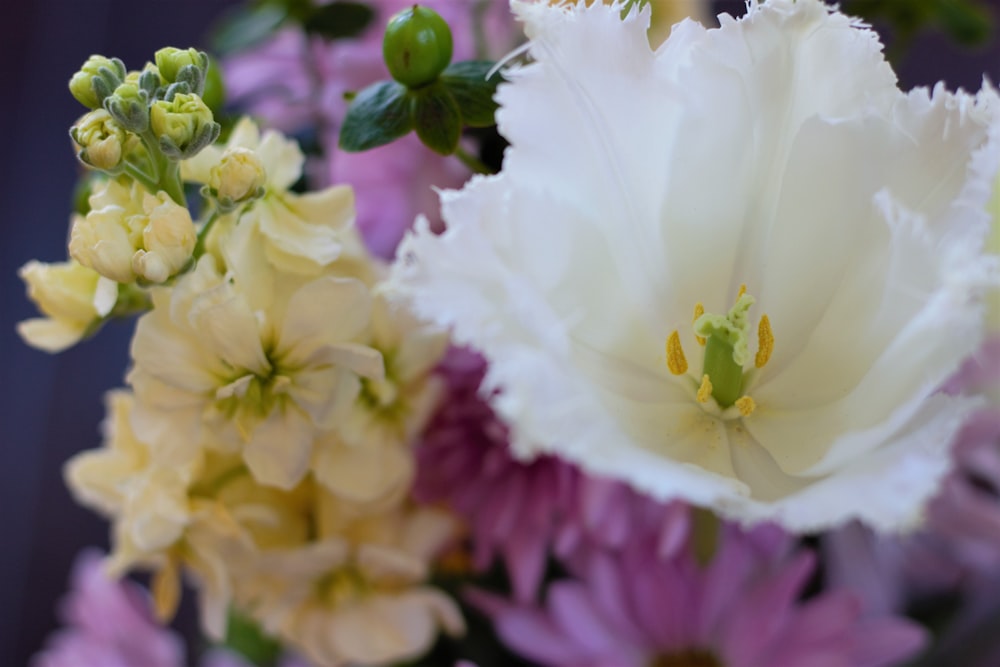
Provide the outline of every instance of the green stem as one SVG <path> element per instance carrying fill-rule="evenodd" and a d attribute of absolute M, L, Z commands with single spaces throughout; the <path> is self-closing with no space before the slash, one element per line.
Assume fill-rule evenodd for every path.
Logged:
<path fill-rule="evenodd" d="M 143 182 L 151 192 L 165 191 L 175 203 L 181 206 L 187 206 L 180 174 L 179 164 L 162 153 L 157 139 L 150 128 L 139 136 L 147 152 L 153 171 L 153 183 L 151 187 L 147 183 Z"/>
<path fill-rule="evenodd" d="M 118 297 L 109 317 L 127 317 L 148 311 L 152 306 L 150 298 L 148 293 L 137 286 L 120 284 L 118 290 Z"/>
<path fill-rule="evenodd" d="M 164 191 L 179 205 L 187 208 L 187 204 L 180 175 L 180 168 L 178 163 L 167 159 L 161 174 L 159 184 L 159 188 Z"/>
<path fill-rule="evenodd" d="M 487 59 L 489 51 L 486 40 L 485 21 L 485 15 L 488 10 L 490 4 L 489 0 L 478 0 L 474 6 L 472 15 L 473 19 L 473 29 L 476 59 Z"/>
<path fill-rule="evenodd" d="M 469 153 L 460 146 L 456 150 L 454 154 L 465 166 L 475 173 L 480 174 L 493 174 L 495 172 L 477 157 Z"/>
<path fill-rule="evenodd" d="M 210 231 L 214 225 L 221 216 L 219 210 L 215 209 L 198 234 L 195 246 L 192 253 L 192 257 L 196 261 L 204 254 L 207 237 Z"/>
<path fill-rule="evenodd" d="M 158 182 L 148 174 L 136 165 L 130 162 L 124 162 L 124 172 L 130 177 L 144 186 L 148 191 L 156 193 L 160 188 Z"/>
<path fill-rule="evenodd" d="M 161 174 L 161 166 L 163 163 L 163 155 L 159 148 L 158 142 L 155 136 L 150 129 L 148 129 L 139 135 L 141 141 L 146 150 L 147 156 L 150 164 L 153 170 L 153 180 L 159 182 Z"/>
<path fill-rule="evenodd" d="M 692 507 L 690 516 L 692 521 L 691 530 L 692 538 L 691 542 L 695 558 L 703 568 L 712 560 L 718 548 L 720 525 L 720 519 L 710 510 L 698 507 Z"/>

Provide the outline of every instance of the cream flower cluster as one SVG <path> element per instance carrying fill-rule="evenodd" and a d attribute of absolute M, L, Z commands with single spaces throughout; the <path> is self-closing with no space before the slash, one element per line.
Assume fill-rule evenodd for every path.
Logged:
<path fill-rule="evenodd" d="M 618 478 L 660 499 L 681 498 L 746 522 L 773 520 L 795 531 L 818 530 L 857 516 L 884 530 L 913 526 L 948 466 L 947 446 L 977 401 L 944 395 L 938 388 L 981 341 L 985 293 L 998 279 L 996 258 L 982 252 L 989 221 L 986 205 L 1000 158 L 1000 98 L 988 83 L 978 95 L 936 89 L 901 92 L 874 32 L 816 0 L 752 2 L 740 20 L 722 14 L 718 30 L 682 21 L 656 50 L 644 39 L 649 12 L 595 3 L 569 6 L 513 2 L 530 39 L 530 64 L 510 68 L 498 94 L 500 131 L 510 143 L 500 175 L 475 178 L 461 191 L 443 193 L 444 235 L 419 228 L 402 245 L 395 284 L 422 316 L 452 327 L 457 342 L 479 348 L 491 363 L 487 382 L 498 389 L 493 404 L 513 426 L 514 448 L 524 458 L 552 452 L 594 473 Z"/>
<path fill-rule="evenodd" d="M 300 176 L 303 157 L 295 143 L 243 120 L 224 147 L 210 147 L 181 165 L 184 180 L 200 184 L 217 207 L 201 228 L 196 260 L 167 283 L 146 288 L 151 309 L 139 319 L 132 345 L 128 388 L 109 395 L 104 447 L 73 457 L 65 473 L 76 498 L 113 521 L 112 569 L 152 568 L 157 609 L 167 617 L 177 605 L 181 572 L 190 573 L 199 585 L 205 629 L 216 638 L 223 634 L 230 606 L 258 621 L 269 632 L 324 665 L 383 664 L 416 655 L 429 647 L 440 629 L 460 633 L 463 622 L 452 600 L 426 584 L 431 559 L 450 541 L 455 526 L 443 513 L 412 506 L 407 496 L 415 469 L 411 443 L 437 405 L 440 389 L 431 371 L 445 351 L 446 336 L 385 299 L 382 281 L 387 268 L 366 253 L 353 229 L 353 193 L 343 186 L 301 196 L 287 190 Z M 152 196 L 133 185 L 124 210 L 146 211 Z M 114 211 L 108 229 L 112 237 L 128 236 L 130 216 Z M 100 197 L 127 193 L 117 181 L 109 181 Z M 93 205 L 102 217 L 110 207 Z M 106 226 L 94 225 L 101 239 Z"/>

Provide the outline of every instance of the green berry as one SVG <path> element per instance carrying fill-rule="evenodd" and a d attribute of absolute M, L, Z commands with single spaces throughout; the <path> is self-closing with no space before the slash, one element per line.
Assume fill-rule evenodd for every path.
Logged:
<path fill-rule="evenodd" d="M 383 41 L 383 55 L 390 73 L 395 80 L 410 88 L 418 88 L 434 81 L 450 63 L 453 50 L 452 34 L 447 24 L 434 10 L 418 5 L 413 5 L 392 17 L 387 25 Z"/>

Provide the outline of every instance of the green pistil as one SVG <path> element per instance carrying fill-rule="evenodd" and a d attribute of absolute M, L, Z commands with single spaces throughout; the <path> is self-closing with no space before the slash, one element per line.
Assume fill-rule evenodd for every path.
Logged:
<path fill-rule="evenodd" d="M 748 310 L 754 303 L 754 298 L 747 294 L 741 294 L 733 308 L 725 315 L 711 314 L 707 313 L 698 318 L 693 325 L 696 334 L 706 339 L 703 370 L 703 375 L 708 375 L 712 385 L 712 396 L 723 410 L 733 405 L 742 395 L 744 378 L 743 367 L 749 358 L 748 340 L 749 336 Z"/>

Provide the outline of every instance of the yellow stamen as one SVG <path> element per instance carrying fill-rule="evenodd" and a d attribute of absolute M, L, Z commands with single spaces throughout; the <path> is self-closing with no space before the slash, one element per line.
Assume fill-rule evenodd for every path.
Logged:
<path fill-rule="evenodd" d="M 675 375 L 681 375 L 687 372 L 688 366 L 681 344 L 678 331 L 674 330 L 667 340 L 666 345 L 667 366 L 671 373 Z"/>
<path fill-rule="evenodd" d="M 702 403 L 706 403 L 711 396 L 713 389 L 709 375 L 706 374 L 702 376 L 701 384 L 696 396 L 698 402 Z"/>
<path fill-rule="evenodd" d="M 746 417 L 751 415 L 754 411 L 756 407 L 756 402 L 749 396 L 745 395 L 735 401 L 735 405 L 742 416 Z"/>
<path fill-rule="evenodd" d="M 768 317 L 765 313 L 761 318 L 758 328 L 758 350 L 755 357 L 755 367 L 760 368 L 765 366 L 772 354 L 774 346 L 774 338 Z"/>
<path fill-rule="evenodd" d="M 745 283 L 741 284 L 736 297 L 736 301 L 737 301 L 746 293 L 747 289 L 747 287 Z"/>
<path fill-rule="evenodd" d="M 705 311 L 703 304 L 701 302 L 697 302 L 694 308 L 694 313 L 692 323 L 696 322 L 704 313 Z M 696 335 L 695 337 L 698 343 L 703 346 L 706 344 L 706 338 L 701 336 Z"/>

